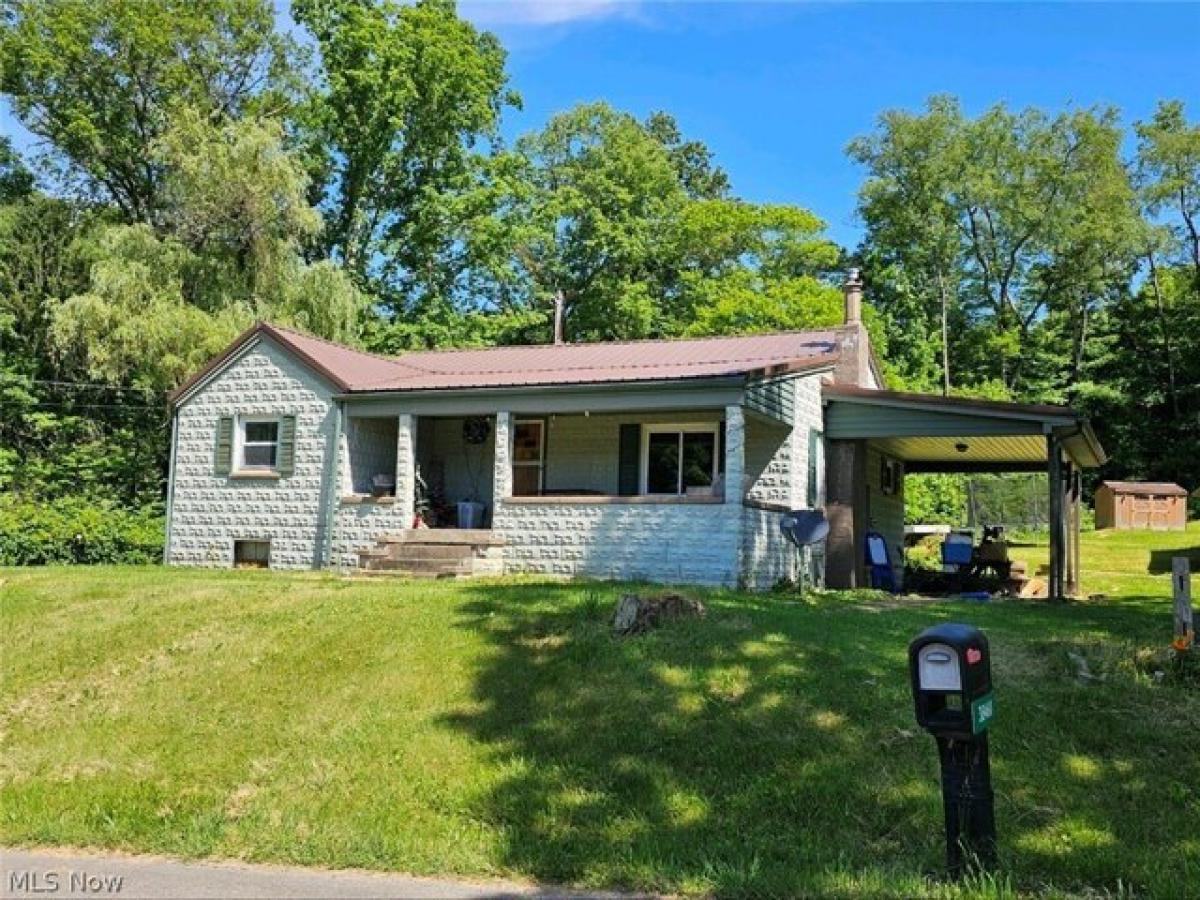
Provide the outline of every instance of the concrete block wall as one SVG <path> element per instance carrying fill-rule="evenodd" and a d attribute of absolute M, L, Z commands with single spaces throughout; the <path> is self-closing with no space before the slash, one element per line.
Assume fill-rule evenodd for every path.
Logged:
<path fill-rule="evenodd" d="M 821 498 L 808 498 L 809 433 L 811 429 L 823 430 L 823 415 L 820 374 L 795 377 L 795 417 L 791 428 L 777 428 L 752 419 L 747 424 L 747 468 L 754 480 L 747 494 L 751 499 L 789 509 L 812 508 L 820 505 Z M 799 574 L 799 557 L 797 549 L 786 540 L 779 529 L 782 512 L 746 506 L 743 512 L 740 568 L 742 585 L 755 590 L 768 589 L 782 579 L 795 580 Z M 824 547 L 814 547 L 814 566 L 819 582 L 823 580 Z M 818 471 L 818 485 L 823 484 L 824 472 Z"/>
<path fill-rule="evenodd" d="M 748 417 L 746 427 L 746 480 L 748 484 L 745 496 L 761 502 L 790 505 L 792 493 L 794 445 L 792 428 L 781 424 L 769 423 L 754 417 Z"/>
<path fill-rule="evenodd" d="M 782 580 L 796 581 L 799 573 L 799 557 L 797 549 L 785 539 L 779 527 L 783 513 L 746 506 L 743 511 L 740 585 L 751 590 L 768 590 Z"/>
<path fill-rule="evenodd" d="M 396 480 L 396 493 L 394 497 L 361 497 L 345 494 L 339 496 L 330 551 L 330 565 L 337 569 L 356 568 L 359 563 L 358 551 L 372 547 L 379 536 L 412 527 L 415 510 L 414 460 L 415 420 L 411 414 L 402 414 L 390 420 L 390 434 L 384 435 L 391 446 L 391 458 Z M 344 489 L 349 483 L 345 470 L 353 454 L 351 433 L 343 434 L 341 453 L 341 481 Z"/>
<path fill-rule="evenodd" d="M 411 527 L 412 521 L 411 503 L 406 511 L 403 504 L 396 502 L 376 502 L 368 500 L 363 502 L 349 502 L 341 500 L 336 511 L 335 527 L 331 547 L 331 566 L 336 569 L 357 568 L 359 563 L 358 552 L 374 546 L 378 537 Z"/>
<path fill-rule="evenodd" d="M 219 567 L 232 565 L 234 540 L 270 540 L 270 565 L 274 568 L 310 568 L 320 565 L 325 534 L 327 483 L 326 461 L 334 451 L 335 414 L 330 385 L 265 339 L 245 350 L 239 358 L 179 406 L 170 538 L 165 560 L 170 564 Z M 294 474 L 290 476 L 241 478 L 214 473 L 217 422 L 220 417 L 241 415 L 296 415 Z"/>
<path fill-rule="evenodd" d="M 505 572 L 624 579 L 642 579 L 664 583 L 686 583 L 733 586 L 738 581 L 738 541 L 742 506 L 728 503 L 700 504 L 501 503 L 494 518 L 493 529 L 505 538 Z"/>

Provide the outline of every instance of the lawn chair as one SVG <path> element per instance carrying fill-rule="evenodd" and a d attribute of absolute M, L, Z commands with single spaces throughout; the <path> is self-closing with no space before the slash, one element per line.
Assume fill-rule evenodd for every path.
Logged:
<path fill-rule="evenodd" d="M 887 543 L 884 537 L 878 532 L 871 531 L 866 534 L 866 558 L 870 571 L 871 588 L 885 590 L 897 594 L 898 589 Z"/>

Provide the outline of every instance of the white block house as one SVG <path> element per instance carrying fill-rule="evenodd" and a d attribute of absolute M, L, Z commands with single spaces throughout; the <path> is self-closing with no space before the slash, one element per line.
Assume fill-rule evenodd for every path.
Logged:
<path fill-rule="evenodd" d="M 263 322 L 251 328 L 175 393 L 165 562 L 176 565 L 391 569 L 418 574 L 533 573 L 763 588 L 798 574 L 800 554 L 783 540 L 778 521 L 790 509 L 824 509 L 832 526 L 828 544 L 814 555 L 834 586 L 865 584 L 870 576 L 862 551 L 867 532 L 883 534 L 898 572 L 903 534 L 903 480 L 906 466 L 929 471 L 1047 464 L 1047 435 L 1056 442 L 1059 461 L 1093 465 L 1100 451 L 1089 431 L 1069 409 L 977 403 L 886 392 L 859 316 L 860 288 L 853 278 L 847 284 L 847 324 L 827 330 L 758 336 L 415 352 L 396 358 L 371 355 Z"/>

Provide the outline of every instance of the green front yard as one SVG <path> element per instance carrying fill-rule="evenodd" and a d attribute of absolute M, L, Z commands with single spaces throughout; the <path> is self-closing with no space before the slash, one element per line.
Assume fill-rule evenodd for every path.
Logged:
<path fill-rule="evenodd" d="M 866 602 L 828 598 L 809 605 L 779 595 L 705 594 L 710 616 L 639 638 L 615 641 L 607 629 L 619 587 L 541 582 L 409 583 L 304 575 L 127 568 L 0 570 L 0 844 L 69 845 L 475 876 L 506 875 L 555 882 L 687 892 L 903 896 L 968 893 L 1195 896 L 1200 882 L 1200 681 L 1172 672 L 1156 681 L 1155 662 L 1171 639 L 1169 579 L 1150 551 L 1200 546 L 1200 529 L 1182 535 L 1086 535 L 1088 590 L 1110 599 L 1081 605 Z M 942 861 L 940 798 L 933 741 L 914 727 L 904 656 L 908 640 L 927 624 L 958 619 L 982 626 L 992 639 L 999 709 L 991 744 L 1004 869 L 995 880 L 953 888 L 934 879 Z M 1080 684 L 1069 651 L 1083 655 L 1101 681 Z"/>

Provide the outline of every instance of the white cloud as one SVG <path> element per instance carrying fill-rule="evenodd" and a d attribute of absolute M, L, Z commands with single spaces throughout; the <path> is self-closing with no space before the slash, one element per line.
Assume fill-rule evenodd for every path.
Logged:
<path fill-rule="evenodd" d="M 465 0 L 458 6 L 463 16 L 483 26 L 500 25 L 548 26 L 603 19 L 634 17 L 638 11 L 640 0 Z"/>

